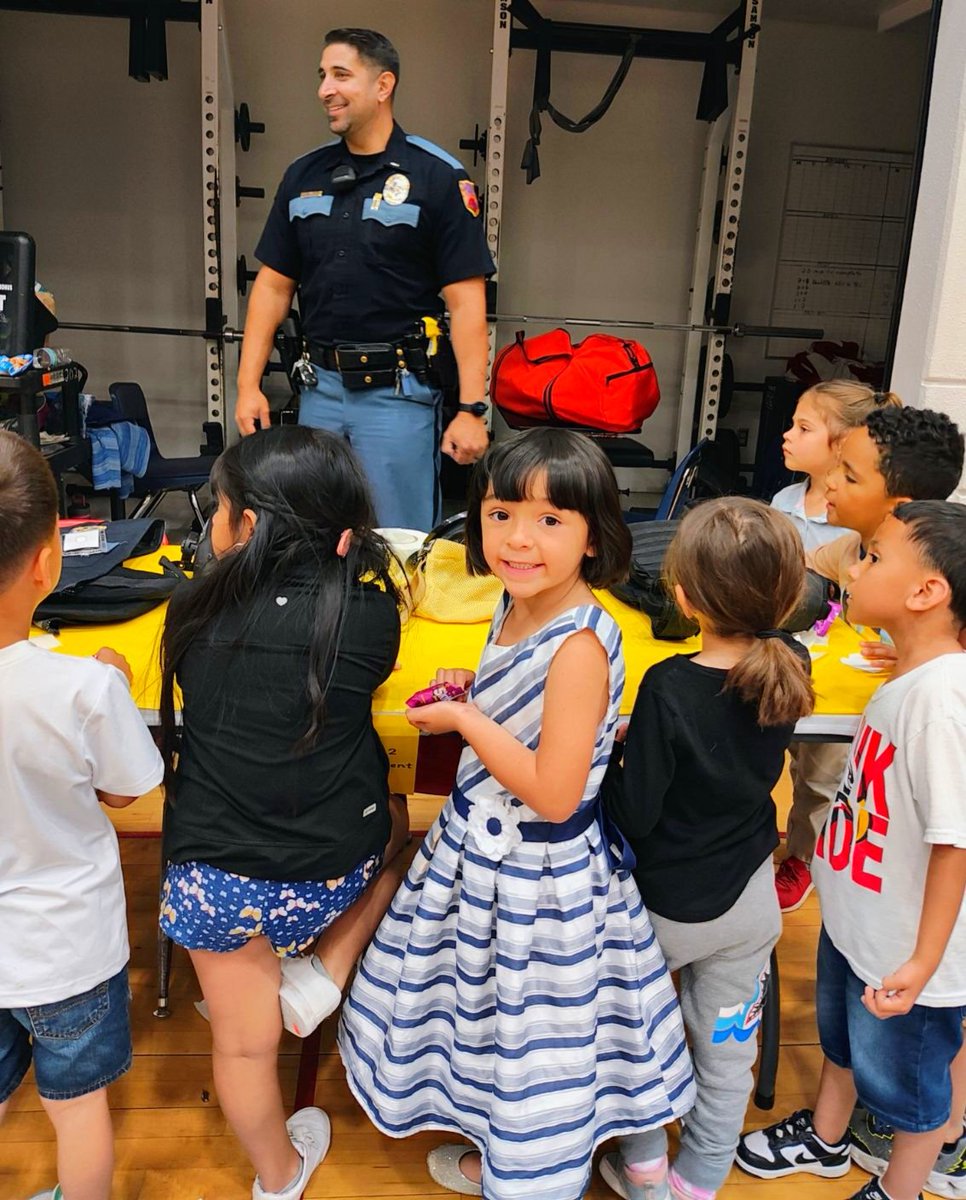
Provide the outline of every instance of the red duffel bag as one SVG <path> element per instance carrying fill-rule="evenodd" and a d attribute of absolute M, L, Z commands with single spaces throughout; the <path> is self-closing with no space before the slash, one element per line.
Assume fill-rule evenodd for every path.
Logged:
<path fill-rule="evenodd" d="M 514 342 L 497 353 L 491 376 L 490 398 L 512 428 L 536 425 L 578 426 L 616 434 L 638 432 L 644 420 L 652 414 L 660 399 L 659 383 L 648 351 L 640 343 L 606 334 L 591 334 L 574 346 L 566 329 L 557 329 L 530 339 L 518 331 Z"/>

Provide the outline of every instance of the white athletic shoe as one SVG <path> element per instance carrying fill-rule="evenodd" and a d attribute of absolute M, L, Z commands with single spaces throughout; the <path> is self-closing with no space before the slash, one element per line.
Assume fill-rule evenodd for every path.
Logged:
<path fill-rule="evenodd" d="M 325 971 L 320 962 L 316 965 L 311 954 L 303 957 L 283 959 L 281 963 L 281 982 L 279 995 L 284 1028 L 302 1038 L 309 1036 L 326 1018 L 338 1008 L 342 1000 L 342 991 Z"/>
<path fill-rule="evenodd" d="M 318 1166 L 323 1160 L 329 1148 L 331 1137 L 330 1123 L 326 1114 L 318 1108 L 308 1107 L 297 1112 L 285 1123 L 292 1142 L 300 1157 L 302 1164 L 299 1174 L 290 1186 L 283 1191 L 271 1192 L 264 1190 L 257 1176 L 252 1186 L 252 1200 L 299 1200 Z"/>
<path fill-rule="evenodd" d="M 281 960 L 281 980 L 279 996 L 284 1028 L 301 1038 L 308 1037 L 332 1013 L 338 1008 L 342 1000 L 342 992 L 328 974 L 313 964 L 313 956 Z M 207 1021 L 211 1021 L 207 1004 L 203 999 L 194 1003 L 197 1012 Z"/>

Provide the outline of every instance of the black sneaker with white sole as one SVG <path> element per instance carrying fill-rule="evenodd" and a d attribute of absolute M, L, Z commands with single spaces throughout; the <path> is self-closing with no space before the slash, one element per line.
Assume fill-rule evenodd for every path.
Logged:
<path fill-rule="evenodd" d="M 849 1142 L 847 1138 L 837 1145 L 830 1146 L 819 1139 L 812 1124 L 812 1110 L 804 1109 L 794 1113 L 783 1121 L 745 1135 L 739 1141 L 736 1158 L 737 1165 L 746 1172 L 760 1178 L 777 1178 L 800 1173 L 807 1173 L 827 1178 L 836 1178 L 845 1175 L 850 1168 Z"/>
<path fill-rule="evenodd" d="M 878 1179 L 871 1180 L 858 1191 L 851 1196 L 848 1200 L 890 1200 L 886 1192 L 882 1189 L 881 1184 Z M 918 1200 L 924 1200 L 921 1192 Z"/>

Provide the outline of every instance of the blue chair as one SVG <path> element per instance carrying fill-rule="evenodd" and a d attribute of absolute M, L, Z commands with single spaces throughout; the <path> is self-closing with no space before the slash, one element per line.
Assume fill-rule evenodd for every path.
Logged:
<path fill-rule="evenodd" d="M 133 497 L 139 501 L 131 519 L 148 516 L 168 492 L 181 491 L 185 493 L 197 520 L 202 527 L 206 518 L 196 494 L 207 485 L 213 464 L 223 448 L 223 429 L 217 422 L 207 422 L 202 426 L 207 440 L 198 457 L 188 458 L 166 458 L 161 454 L 153 429 L 142 387 L 136 382 L 114 382 L 109 387 L 109 393 L 123 420 L 139 425 L 146 430 L 150 441 L 150 456 L 147 471 L 143 476 L 134 480 Z"/>
<path fill-rule="evenodd" d="M 689 499 L 693 499 L 697 488 L 699 472 L 708 449 L 713 444 L 706 437 L 690 450 L 675 467 L 667 483 L 657 508 L 653 509 L 634 508 L 625 513 L 625 520 L 629 523 L 672 520 L 682 515 L 682 510 Z"/>
<path fill-rule="evenodd" d="M 692 495 L 702 460 L 711 443 L 709 439 L 705 438 L 699 441 L 682 459 L 677 465 L 669 480 L 653 518 L 655 520 L 671 520 L 680 516 L 685 503 Z"/>

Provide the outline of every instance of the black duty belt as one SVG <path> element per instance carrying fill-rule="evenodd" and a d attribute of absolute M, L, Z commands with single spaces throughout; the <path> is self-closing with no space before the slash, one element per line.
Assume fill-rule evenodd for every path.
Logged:
<path fill-rule="evenodd" d="M 310 342 L 308 347 L 311 360 L 326 370 L 338 371 L 342 377 L 344 386 L 350 389 L 395 386 L 403 372 L 408 371 L 425 381 L 428 367 L 427 346 L 426 339 L 416 334 L 395 342 L 351 343 L 323 344 Z"/>

